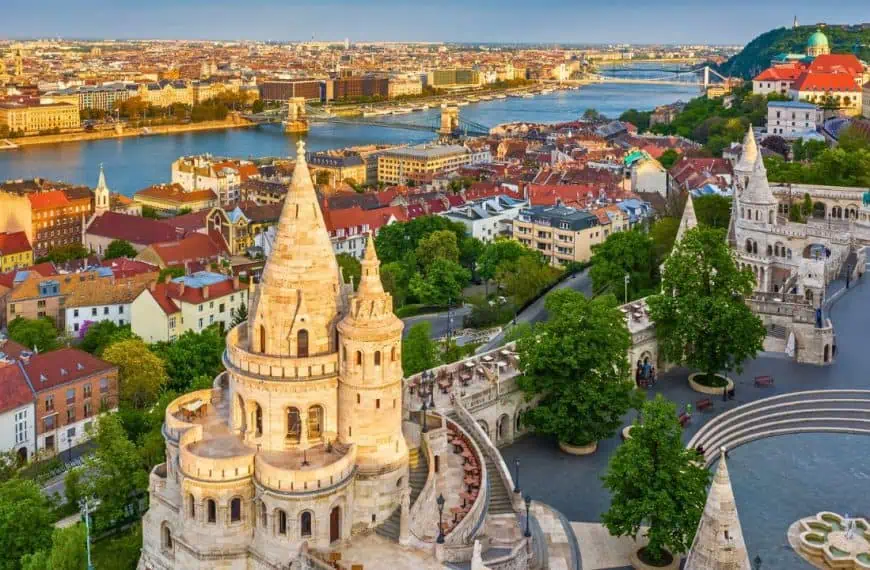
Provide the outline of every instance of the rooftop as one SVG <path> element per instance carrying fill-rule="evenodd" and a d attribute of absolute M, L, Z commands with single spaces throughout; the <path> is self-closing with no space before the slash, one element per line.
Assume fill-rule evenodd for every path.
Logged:
<path fill-rule="evenodd" d="M 468 150 L 464 146 L 458 145 L 419 145 L 408 147 L 388 150 L 383 153 L 384 156 L 390 156 L 408 158 L 424 159 L 428 160 L 447 157 L 455 155 L 467 154 Z"/>
<path fill-rule="evenodd" d="M 94 220 L 88 228 L 86 233 L 92 235 L 114 239 L 121 239 L 134 244 L 147 245 L 177 239 L 176 229 L 170 223 L 152 219 L 113 212 L 105 212 Z"/>
<path fill-rule="evenodd" d="M 8 233 L 9 232 L 0 233 L 0 255 L 9 255 L 31 251 L 32 249 L 31 245 L 24 231 Z"/>

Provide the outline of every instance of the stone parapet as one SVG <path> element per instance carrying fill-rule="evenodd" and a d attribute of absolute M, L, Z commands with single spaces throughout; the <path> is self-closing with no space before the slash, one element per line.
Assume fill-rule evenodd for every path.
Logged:
<path fill-rule="evenodd" d="M 254 469 L 254 450 L 243 452 L 233 449 L 228 457 L 218 456 L 222 451 L 214 448 L 220 447 L 220 443 L 205 446 L 198 448 L 195 444 L 202 442 L 202 426 L 196 425 L 184 432 L 179 439 L 179 467 L 182 473 L 186 476 L 210 482 L 226 482 L 252 476 Z"/>
<path fill-rule="evenodd" d="M 357 446 L 351 445 L 339 459 L 329 464 L 311 468 L 291 469 L 269 463 L 263 454 L 257 455 L 254 462 L 257 483 L 272 490 L 289 493 L 304 493 L 327 489 L 344 482 L 355 473 L 357 453 Z"/>
<path fill-rule="evenodd" d="M 225 366 L 230 370 L 249 377 L 268 380 L 291 381 L 306 381 L 331 376 L 338 375 L 338 354 L 334 353 L 298 358 L 253 353 L 243 348 L 247 338 L 245 322 L 230 331 L 227 337 L 227 347 L 223 358 Z"/>

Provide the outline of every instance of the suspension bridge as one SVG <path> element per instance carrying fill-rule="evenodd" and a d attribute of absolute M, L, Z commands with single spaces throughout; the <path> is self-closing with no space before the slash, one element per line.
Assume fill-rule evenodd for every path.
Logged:
<path fill-rule="evenodd" d="M 457 138 L 465 136 L 484 136 L 490 134 L 490 127 L 461 117 L 457 106 L 442 107 L 439 115 L 428 114 L 421 120 L 416 121 L 382 117 L 344 117 L 327 112 L 320 108 L 309 105 L 302 98 L 292 98 L 279 108 L 267 110 L 260 113 L 243 114 L 242 117 L 255 124 L 282 124 L 286 133 L 306 133 L 312 123 L 325 123 L 339 125 L 368 126 L 435 133 L 446 138 Z"/>
<path fill-rule="evenodd" d="M 618 66 L 601 67 L 597 73 L 588 74 L 588 78 L 596 82 L 611 83 L 674 85 L 696 85 L 705 90 L 712 85 L 727 83 L 729 79 L 708 66 L 688 67 L 670 67 L 665 65 L 652 67 L 642 66 Z"/>

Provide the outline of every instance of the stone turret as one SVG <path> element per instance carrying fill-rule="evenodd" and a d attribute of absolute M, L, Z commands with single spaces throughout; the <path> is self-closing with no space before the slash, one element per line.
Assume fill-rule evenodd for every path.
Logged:
<path fill-rule="evenodd" d="M 280 356 L 301 357 L 328 353 L 337 351 L 335 328 L 342 305 L 339 270 L 306 162 L 304 144 L 301 140 L 297 145 L 297 159 L 292 179 L 279 220 L 272 251 L 263 271 L 263 276 L 252 299 L 249 324 L 250 352 Z"/>
<path fill-rule="evenodd" d="M 735 190 L 735 196 L 744 190 L 754 170 L 756 162 L 760 154 L 758 148 L 751 124 L 743 140 L 741 156 L 734 168 Z"/>
<path fill-rule="evenodd" d="M 751 176 L 739 199 L 740 217 L 746 220 L 764 224 L 775 225 L 778 202 L 772 192 L 768 183 L 766 170 L 761 155 L 757 155 Z"/>
<path fill-rule="evenodd" d="M 100 171 L 97 186 L 94 193 L 95 199 L 94 215 L 100 215 L 106 212 L 110 211 L 110 191 L 107 185 L 104 172 L 103 165 L 100 163 Z"/>
<path fill-rule="evenodd" d="M 675 244 L 680 243 L 684 237 L 685 233 L 694 228 L 698 225 L 696 214 L 691 193 L 689 193 L 687 199 L 684 210 L 675 240 Z"/>
<path fill-rule="evenodd" d="M 718 467 L 708 494 L 706 504 L 695 537 L 684 566 L 685 570 L 751 570 L 749 558 L 742 532 L 725 457 L 725 449 L 722 448 Z"/>

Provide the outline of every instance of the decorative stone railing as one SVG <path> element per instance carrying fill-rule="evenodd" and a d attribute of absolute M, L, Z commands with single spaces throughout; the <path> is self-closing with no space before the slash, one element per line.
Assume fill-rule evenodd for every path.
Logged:
<path fill-rule="evenodd" d="M 257 455 L 254 462 L 256 469 L 256 480 L 260 485 L 276 491 L 288 493 L 309 493 L 327 489 L 345 482 L 354 474 L 356 466 L 357 445 L 351 444 L 344 454 L 334 462 L 320 467 L 297 470 L 290 469 L 270 464 L 262 454 Z"/>
<path fill-rule="evenodd" d="M 485 407 L 497 400 L 503 395 L 519 390 L 517 382 L 518 375 L 513 376 L 495 383 L 488 388 L 462 398 L 462 402 L 465 407 L 472 412 Z"/>
<path fill-rule="evenodd" d="M 481 531 L 487 512 L 489 497 L 489 483 L 486 465 L 486 459 L 475 438 L 459 425 L 453 422 L 448 422 L 448 426 L 453 427 L 456 431 L 464 434 L 473 447 L 473 452 L 479 463 L 481 473 L 480 490 L 471 508 L 463 518 L 445 537 L 445 544 L 448 549 L 452 546 L 466 546 L 472 543 L 476 535 Z"/>
<path fill-rule="evenodd" d="M 202 441 L 203 428 L 199 425 L 195 425 L 190 429 L 184 432 L 179 439 L 179 468 L 186 476 L 213 482 L 225 482 L 251 476 L 254 471 L 254 450 L 227 457 L 211 457 L 206 454 L 199 453 L 191 446 Z"/>
<path fill-rule="evenodd" d="M 426 483 L 409 511 L 409 530 L 417 538 L 422 541 L 427 541 L 427 533 L 433 528 L 437 528 L 437 520 L 434 515 L 436 511 L 437 483 L 435 469 L 435 458 L 430 441 L 433 436 L 446 437 L 446 433 L 440 434 L 437 430 L 446 431 L 442 428 L 438 428 L 435 432 L 431 431 L 421 435 L 421 452 L 426 454 L 428 469 Z"/>
<path fill-rule="evenodd" d="M 183 395 L 171 402 L 167 407 L 165 412 L 164 433 L 170 439 L 175 442 L 179 441 L 181 434 L 192 428 L 198 427 L 201 433 L 201 426 L 192 422 L 187 421 L 178 416 L 181 412 L 183 406 L 190 404 L 198 400 L 205 406 L 209 406 L 213 405 L 213 389 L 204 389 L 188 393 Z"/>
<path fill-rule="evenodd" d="M 491 570 L 525 570 L 531 567 L 531 549 L 529 543 L 531 539 L 524 537 L 511 548 L 511 552 L 500 557 L 493 558 L 486 560 L 486 567 Z"/>
<path fill-rule="evenodd" d="M 845 199 L 857 200 L 859 206 L 866 188 L 858 187 L 845 187 L 818 185 L 796 184 L 771 184 L 770 187 L 774 195 L 781 196 L 786 196 L 791 195 L 797 200 L 802 199 L 805 194 L 809 193 L 811 197 L 820 198 Z"/>
<path fill-rule="evenodd" d="M 324 377 L 338 374 L 338 354 L 334 353 L 300 358 L 283 357 L 249 352 L 246 348 L 242 338 L 247 336 L 239 332 L 244 329 L 242 324 L 231 330 L 227 336 L 226 343 L 227 347 L 224 354 L 224 364 L 228 370 L 238 372 L 247 376 L 269 380 L 302 381 Z"/>

